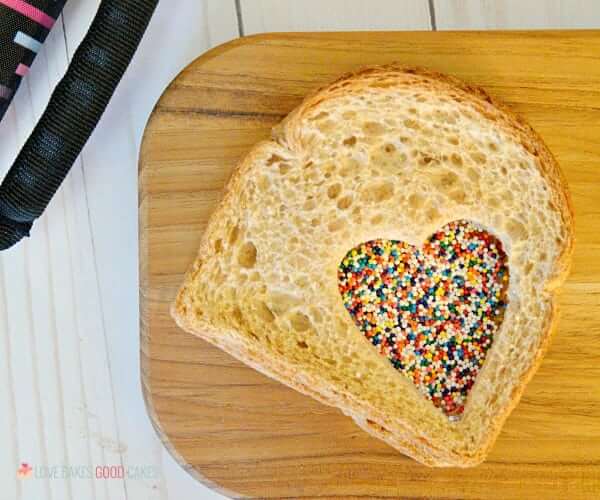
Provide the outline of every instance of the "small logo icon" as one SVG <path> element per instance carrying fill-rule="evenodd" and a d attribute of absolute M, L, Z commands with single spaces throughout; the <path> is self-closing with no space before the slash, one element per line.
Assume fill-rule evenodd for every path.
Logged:
<path fill-rule="evenodd" d="M 32 474 L 32 467 L 27 463 L 21 463 L 21 464 L 17 471 L 17 477 L 20 478 L 29 478 Z"/>

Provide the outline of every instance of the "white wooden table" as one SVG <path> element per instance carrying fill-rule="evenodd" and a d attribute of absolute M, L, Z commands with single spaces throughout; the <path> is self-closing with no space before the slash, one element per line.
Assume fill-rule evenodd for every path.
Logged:
<path fill-rule="evenodd" d="M 266 31 L 481 29 L 510 28 L 600 28 L 600 1 L 588 0 L 162 0 L 137 55 L 101 123 L 44 216 L 35 224 L 32 238 L 0 256 L 0 500 L 132 500 L 221 498 L 183 471 L 161 445 L 147 418 L 140 388 L 138 322 L 137 173 L 137 155 L 144 125 L 156 99 L 178 71 L 208 48 L 239 36 Z M 100 0 L 69 0 L 66 8 L 0 127 L 0 174 L 4 174 L 36 122 L 97 9 Z M 96 467 L 123 466 L 124 479 L 96 479 Z M 31 478 L 17 478 L 17 469 L 23 461 L 33 467 Z"/>

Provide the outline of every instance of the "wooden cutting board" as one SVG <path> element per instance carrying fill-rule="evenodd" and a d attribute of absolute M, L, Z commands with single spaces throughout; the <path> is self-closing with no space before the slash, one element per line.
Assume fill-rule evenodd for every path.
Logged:
<path fill-rule="evenodd" d="M 227 495 L 268 498 L 361 497 L 420 498 L 600 498 L 600 31 L 573 32 L 367 33 L 280 34 L 256 36 L 235 41 L 207 53 L 182 72 L 158 102 L 145 133 L 139 171 L 142 382 L 149 413 L 159 435 L 178 462 L 197 478 Z M 177 329 L 167 310 L 188 265 L 192 262 L 207 222 L 237 161 L 311 91 L 342 73 L 366 65 L 393 61 L 433 68 L 482 86 L 528 119 L 556 155 L 568 178 L 576 213 L 576 251 L 571 275 L 561 294 L 562 320 L 547 357 L 505 427 L 486 463 L 473 469 L 430 469 L 420 465 L 359 430 L 350 419 L 263 376 L 202 341 Z"/>

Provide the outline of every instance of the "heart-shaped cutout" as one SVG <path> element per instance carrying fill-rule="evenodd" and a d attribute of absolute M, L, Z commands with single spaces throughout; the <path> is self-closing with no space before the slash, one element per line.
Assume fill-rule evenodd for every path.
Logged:
<path fill-rule="evenodd" d="M 338 271 L 338 284 L 344 305 L 363 334 L 396 368 L 410 379 L 421 393 L 446 414 L 455 419 L 463 413 L 467 397 L 483 364 L 496 332 L 503 319 L 509 276 L 506 256 L 500 240 L 472 222 L 460 220 L 449 223 L 429 238 L 421 248 L 394 240 L 372 240 L 350 250 L 341 262 Z"/>

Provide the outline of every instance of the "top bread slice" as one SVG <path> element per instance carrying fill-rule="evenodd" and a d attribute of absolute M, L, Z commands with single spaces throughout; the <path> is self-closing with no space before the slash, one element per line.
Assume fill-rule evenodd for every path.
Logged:
<path fill-rule="evenodd" d="M 572 212 L 566 185 L 556 161 L 538 135 L 527 124 L 481 90 L 450 77 L 425 70 L 392 65 L 368 68 L 346 75 L 305 99 L 274 131 L 272 140 L 258 143 L 242 161 L 230 181 L 222 203 L 211 218 L 196 258 L 172 306 L 172 315 L 182 328 L 216 345 L 256 369 L 351 416 L 361 427 L 424 464 L 435 466 L 472 466 L 482 461 L 540 361 L 557 320 L 555 291 L 567 275 L 572 249 Z M 501 240 L 507 255 L 510 277 L 505 314 L 459 421 L 452 421 L 417 391 L 413 384 L 380 355 L 363 336 L 344 307 L 338 290 L 337 269 L 346 252 L 357 245 L 377 238 L 403 241 L 418 246 L 447 222 L 463 219 L 477 222 Z"/>

